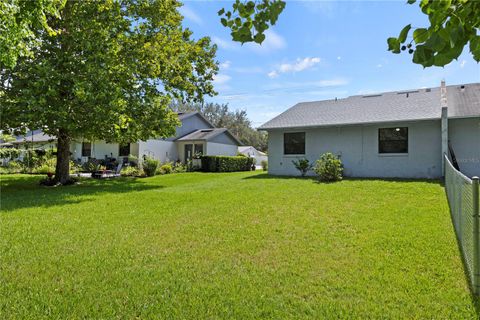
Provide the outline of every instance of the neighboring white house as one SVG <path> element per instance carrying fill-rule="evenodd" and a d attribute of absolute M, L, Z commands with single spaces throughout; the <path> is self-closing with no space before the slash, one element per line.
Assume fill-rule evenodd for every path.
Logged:
<path fill-rule="evenodd" d="M 118 160 L 122 160 L 130 155 L 135 156 L 140 159 L 144 156 L 150 156 L 163 162 L 174 161 L 179 161 L 184 162 L 197 154 L 210 155 L 225 155 L 232 156 L 236 155 L 240 141 L 225 128 L 215 128 L 207 119 L 197 112 L 190 113 L 179 113 L 178 116 L 181 122 L 181 126 L 177 128 L 175 136 L 164 139 L 150 139 L 146 141 L 140 141 L 126 144 L 110 143 L 103 141 L 86 141 L 78 140 L 72 142 L 70 149 L 72 155 L 72 159 L 77 160 L 83 163 L 90 158 L 102 159 L 109 158 L 114 158 Z M 20 148 L 53 148 L 56 144 L 56 138 L 44 134 L 39 130 L 29 132 L 26 136 L 17 137 L 17 141 L 12 143 Z"/>
<path fill-rule="evenodd" d="M 238 149 L 238 153 L 240 153 L 246 156 L 251 157 L 255 159 L 256 166 L 260 166 L 262 161 L 268 161 L 268 157 L 267 154 L 258 150 L 252 146 L 239 146 Z"/>
<path fill-rule="evenodd" d="M 299 103 L 263 125 L 258 129 L 268 131 L 269 173 L 275 175 L 299 175 L 291 161 L 298 158 L 306 158 L 313 162 L 326 152 L 332 152 L 340 157 L 344 165 L 344 175 L 355 177 L 439 178 L 443 176 L 443 154 L 448 154 L 448 141 L 458 162 L 461 171 L 468 176 L 480 175 L 480 83 L 448 86 L 442 81 L 441 87 L 367 95 L 353 96 L 343 99 Z"/>

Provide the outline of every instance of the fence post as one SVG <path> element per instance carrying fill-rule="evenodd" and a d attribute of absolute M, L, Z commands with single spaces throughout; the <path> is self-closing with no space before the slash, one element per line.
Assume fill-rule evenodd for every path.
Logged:
<path fill-rule="evenodd" d="M 473 287 L 474 294 L 478 296 L 480 295 L 480 251 L 480 221 L 479 198 L 479 177 L 473 177 L 472 180 L 473 211 L 473 250 L 473 266 L 474 272 Z"/>

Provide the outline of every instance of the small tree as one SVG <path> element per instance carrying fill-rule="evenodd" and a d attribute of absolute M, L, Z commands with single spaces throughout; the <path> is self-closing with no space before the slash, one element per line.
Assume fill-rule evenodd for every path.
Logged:
<path fill-rule="evenodd" d="M 305 158 L 301 159 L 291 161 L 294 165 L 296 169 L 300 171 L 302 177 L 306 176 L 307 172 L 312 169 L 313 164 L 310 164 L 309 160 Z"/>
<path fill-rule="evenodd" d="M 327 182 L 338 181 L 342 180 L 343 167 L 341 161 L 338 157 L 331 153 L 324 153 L 316 162 L 314 170 L 319 177 L 319 180 Z"/>

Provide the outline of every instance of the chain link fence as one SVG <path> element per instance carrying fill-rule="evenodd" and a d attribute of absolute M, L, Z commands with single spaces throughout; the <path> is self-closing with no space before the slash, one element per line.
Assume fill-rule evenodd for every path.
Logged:
<path fill-rule="evenodd" d="M 479 181 L 477 177 L 470 179 L 455 168 L 445 155 L 445 187 L 453 223 L 457 238 L 468 274 L 472 289 L 476 295 L 480 294 L 480 256 L 479 254 L 480 244 L 479 221 L 480 223 L 479 210 Z"/>

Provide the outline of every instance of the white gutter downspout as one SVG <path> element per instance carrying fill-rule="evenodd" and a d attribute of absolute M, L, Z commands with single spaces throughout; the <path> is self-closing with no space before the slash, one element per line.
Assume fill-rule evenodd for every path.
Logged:
<path fill-rule="evenodd" d="M 446 175 L 445 174 L 445 160 L 444 155 L 448 155 L 448 114 L 447 95 L 447 91 L 446 87 L 445 80 L 442 80 L 441 83 L 441 130 L 442 152 L 442 176 Z"/>

